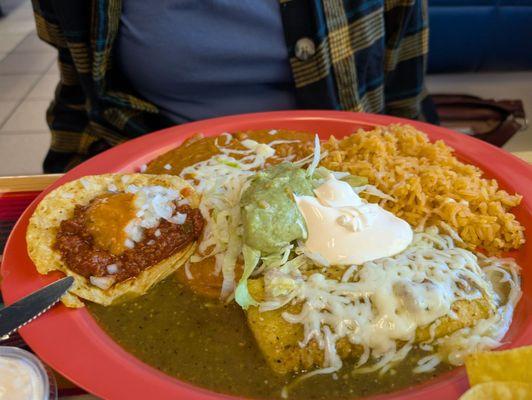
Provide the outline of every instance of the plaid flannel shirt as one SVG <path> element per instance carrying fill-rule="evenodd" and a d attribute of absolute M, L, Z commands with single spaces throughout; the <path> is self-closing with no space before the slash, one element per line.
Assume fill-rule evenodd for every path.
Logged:
<path fill-rule="evenodd" d="M 390 114 L 415 119 L 421 117 L 420 104 L 425 95 L 423 84 L 428 50 L 428 21 L 426 0 L 280 0 L 281 13 L 298 106 L 303 109 L 331 109 Z M 122 0 L 32 0 L 39 37 L 57 48 L 60 77 L 54 99 L 47 112 L 47 121 L 52 133 L 51 146 L 44 163 L 44 172 L 61 172 L 106 149 L 122 142 L 174 124 L 158 112 L 157 106 L 145 100 L 128 86 L 113 63 L 113 46 L 119 27 Z"/>

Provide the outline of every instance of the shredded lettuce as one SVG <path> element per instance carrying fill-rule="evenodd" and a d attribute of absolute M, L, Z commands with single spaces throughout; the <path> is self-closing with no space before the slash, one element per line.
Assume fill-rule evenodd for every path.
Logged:
<path fill-rule="evenodd" d="M 367 185 L 358 186 L 353 188 L 356 194 L 363 192 L 389 201 L 396 202 L 397 200 L 391 196 L 387 194 L 386 194 L 378 189 L 373 185 L 371 185 L 367 184 Z"/>
<path fill-rule="evenodd" d="M 240 169 L 241 167 L 237 162 L 231 161 L 224 159 L 219 158 L 218 161 L 222 164 L 226 165 L 230 167 Z"/>
<path fill-rule="evenodd" d="M 351 175 L 350 174 L 340 179 L 343 181 L 349 184 L 350 186 L 355 187 L 363 186 L 368 184 L 368 178 L 359 176 Z"/>
<path fill-rule="evenodd" d="M 275 310 L 280 308 L 289 303 L 297 295 L 302 282 L 302 278 L 301 269 L 308 265 L 309 261 L 307 257 L 303 255 L 299 255 L 284 263 L 281 267 L 269 269 L 264 275 L 264 283 L 267 296 L 267 300 L 261 303 L 259 310 L 261 312 Z"/>
<path fill-rule="evenodd" d="M 248 290 L 247 282 L 250 276 L 260 260 L 260 251 L 254 249 L 246 245 L 243 245 L 242 250 L 244 258 L 244 270 L 235 291 L 235 300 L 243 309 L 247 309 L 250 306 L 256 306 L 259 304 L 250 294 Z"/>
<path fill-rule="evenodd" d="M 315 170 L 312 176 L 313 182 L 314 187 L 320 186 L 327 178 L 331 174 L 337 179 L 346 182 L 354 188 L 367 185 L 368 181 L 366 177 L 364 177 L 353 175 L 347 172 L 332 171 L 322 166 L 318 166 Z"/>
<path fill-rule="evenodd" d="M 262 257 L 262 262 L 265 269 L 278 268 L 285 264 L 288 260 L 290 255 L 293 248 L 293 244 L 289 244 L 283 248 L 280 252 L 276 253 L 272 253 Z"/>
<path fill-rule="evenodd" d="M 234 287 L 235 269 L 236 262 L 238 257 L 240 248 L 242 245 L 242 239 L 236 232 L 237 225 L 234 221 L 230 224 L 229 239 L 225 253 L 222 253 L 222 266 L 223 280 L 221 292 L 221 299 L 227 299 L 230 295 Z"/>
<path fill-rule="evenodd" d="M 307 176 L 312 177 L 321 159 L 321 152 L 320 141 L 318 135 L 315 135 L 314 144 L 314 152 L 311 164 L 309 166 L 307 169 Z"/>
<path fill-rule="evenodd" d="M 297 271 L 301 268 L 309 263 L 308 258 L 303 255 L 299 255 L 284 263 L 280 268 L 281 271 L 287 273 Z"/>

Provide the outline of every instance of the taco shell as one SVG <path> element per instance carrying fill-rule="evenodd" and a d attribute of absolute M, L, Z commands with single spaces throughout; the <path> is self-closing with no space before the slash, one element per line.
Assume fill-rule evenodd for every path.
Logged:
<path fill-rule="evenodd" d="M 124 191 L 129 185 L 144 186 L 161 186 L 180 191 L 183 197 L 189 200 L 191 207 L 198 208 L 199 198 L 191 186 L 184 180 L 176 176 L 168 175 L 126 174 L 106 174 L 85 177 L 65 184 L 52 191 L 40 202 L 30 220 L 26 236 L 28 253 L 35 265 L 38 272 L 44 274 L 57 270 L 74 277 L 75 281 L 73 285 L 63 297 L 62 302 L 68 307 L 83 307 L 84 305 L 80 298 L 104 305 L 115 304 L 144 294 L 153 286 L 171 274 L 186 262 L 194 252 L 196 245 L 196 241 L 191 243 L 164 260 L 142 271 L 136 276 L 115 284 L 108 289 L 104 290 L 91 284 L 88 279 L 69 269 L 62 261 L 60 253 L 53 249 L 54 244 L 61 222 L 72 217 L 76 206 L 88 204 L 91 200 L 100 195 L 109 193 L 109 187 L 115 187 L 118 192 Z"/>

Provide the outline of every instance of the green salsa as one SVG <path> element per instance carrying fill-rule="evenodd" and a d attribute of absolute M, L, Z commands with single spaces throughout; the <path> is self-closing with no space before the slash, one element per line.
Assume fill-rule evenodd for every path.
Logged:
<path fill-rule="evenodd" d="M 223 305 L 195 294 L 186 286 L 179 282 L 173 275 L 159 284 L 147 294 L 132 301 L 118 305 L 106 307 L 89 303 L 88 309 L 103 329 L 126 350 L 144 362 L 174 377 L 214 391 L 247 397 L 263 399 L 281 399 L 281 389 L 294 380 L 295 376 L 279 376 L 271 371 L 262 356 L 247 325 L 244 313 L 236 304 Z M 391 391 L 426 380 L 451 367 L 441 364 L 435 372 L 424 374 L 415 374 L 410 371 L 418 358 L 427 354 L 413 351 L 406 360 L 381 377 L 378 373 L 358 375 L 352 373 L 353 366 L 347 362 L 343 369 L 335 374 L 319 375 L 308 379 L 289 390 L 289 400 L 347 399 Z"/>

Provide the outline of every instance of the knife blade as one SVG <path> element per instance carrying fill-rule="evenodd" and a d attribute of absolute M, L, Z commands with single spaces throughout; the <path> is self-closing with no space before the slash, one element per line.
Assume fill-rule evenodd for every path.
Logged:
<path fill-rule="evenodd" d="M 46 286 L 38 291 L 34 292 L 9 306 L 0 309 L 0 340 L 7 339 L 10 334 L 30 322 L 55 305 L 72 285 L 74 281 L 74 277 L 68 276 Z"/>

